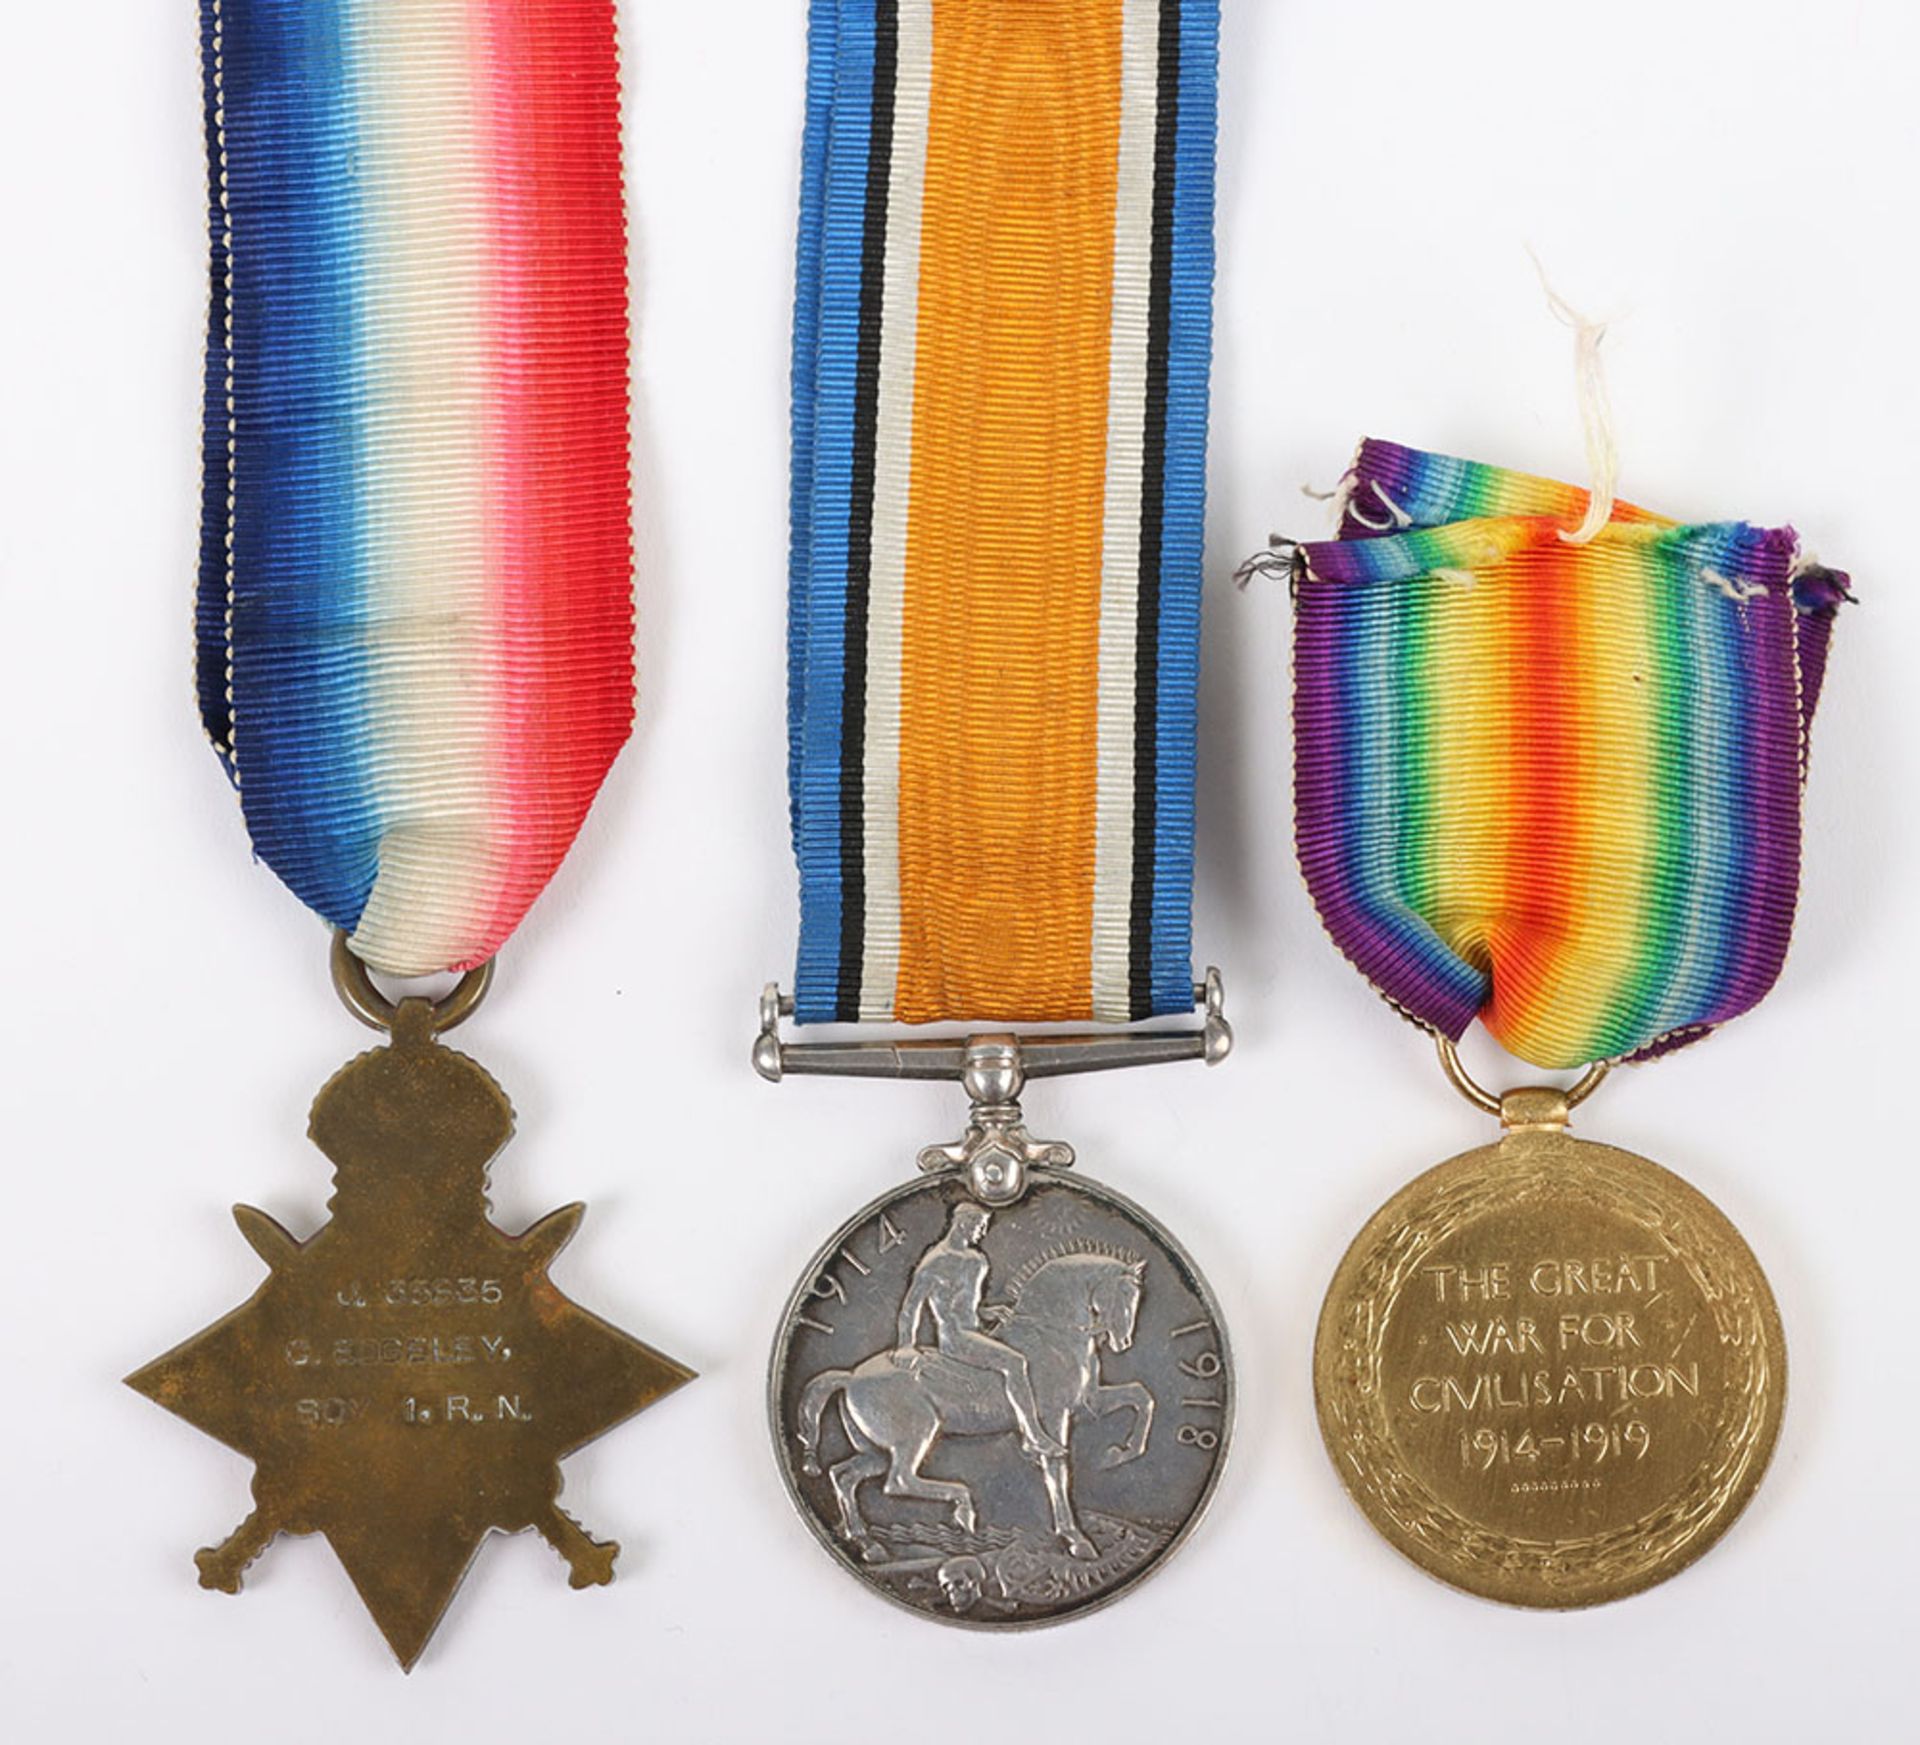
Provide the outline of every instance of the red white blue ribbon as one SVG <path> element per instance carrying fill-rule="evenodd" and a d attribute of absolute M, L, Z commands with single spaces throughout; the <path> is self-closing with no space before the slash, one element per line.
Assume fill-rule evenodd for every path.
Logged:
<path fill-rule="evenodd" d="M 205 726 L 237 783 L 256 852 L 373 967 L 404 976 L 470 966 L 494 954 L 563 858 L 632 722 L 627 276 L 615 24 L 610 0 L 201 0 L 210 178 L 213 293 L 206 378 L 205 517 L 198 604 L 199 696 Z"/>

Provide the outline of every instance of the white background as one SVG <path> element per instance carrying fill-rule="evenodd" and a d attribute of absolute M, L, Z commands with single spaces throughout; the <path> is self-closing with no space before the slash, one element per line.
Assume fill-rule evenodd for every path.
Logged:
<path fill-rule="evenodd" d="M 324 932 L 247 854 L 240 819 L 189 704 L 202 190 L 190 0 L 8 0 L 0 16 L 0 756 L 0 1095 L 0 1306 L 0 1726 L 15 1740 L 1133 1741 L 1157 1738 L 1580 1741 L 1865 1738 L 1910 1727 L 1917 1436 L 1913 1358 L 1914 795 L 1915 199 L 1920 13 L 1909 0 L 1227 1 L 1197 939 L 1225 972 L 1241 1046 L 1230 1064 L 1037 1087 L 1029 1116 L 1176 1228 L 1212 1275 L 1236 1339 L 1245 1409 L 1212 1517 L 1166 1572 L 1122 1605 L 1064 1628 L 997 1640 L 939 1628 L 874 1601 L 830 1565 L 788 1510 L 762 1421 L 765 1347 L 792 1276 L 836 1223 L 958 1126 L 956 1090 L 755 1080 L 746 1063 L 758 987 L 790 966 L 795 924 L 781 772 L 787 341 L 804 21 L 799 1 L 624 5 L 635 253 L 641 713 L 637 732 L 572 859 L 504 958 L 496 998 L 463 1037 L 515 1096 L 520 1135 L 496 1169 L 496 1211 L 510 1227 L 578 1196 L 594 1209 L 558 1274 L 569 1291 L 700 1368 L 704 1379 L 570 1462 L 567 1502 L 627 1547 L 614 1586 L 580 1595 L 534 1539 L 491 1540 L 418 1670 L 403 1679 L 322 1540 L 280 1541 L 234 1600 L 198 1590 L 190 1557 L 245 1512 L 247 1464 L 117 1384 L 117 1377 L 248 1295 L 261 1273 L 225 1210 L 243 1198 L 308 1231 L 329 1187 L 303 1132 L 308 1098 L 365 1039 L 327 990 Z M 1276 585 L 1237 595 L 1228 573 L 1271 529 L 1319 530 L 1301 484 L 1333 485 L 1361 432 L 1579 477 L 1569 337 L 1545 312 L 1526 243 L 1573 302 L 1616 320 L 1608 348 L 1629 495 L 1684 516 L 1789 520 L 1857 581 L 1816 737 L 1803 916 L 1788 973 L 1764 1009 L 1704 1047 L 1614 1079 L 1581 1129 L 1668 1160 L 1735 1217 L 1769 1269 L 1791 1339 L 1792 1397 L 1775 1467 L 1746 1516 L 1707 1560 L 1643 1597 L 1575 1616 L 1501 1610 L 1432 1583 L 1376 1538 L 1339 1489 L 1313 1423 L 1308 1349 L 1323 1286 L 1353 1230 L 1418 1167 L 1488 1136 L 1431 1059 L 1322 938 L 1294 872 L 1288 824 L 1287 601 Z"/>

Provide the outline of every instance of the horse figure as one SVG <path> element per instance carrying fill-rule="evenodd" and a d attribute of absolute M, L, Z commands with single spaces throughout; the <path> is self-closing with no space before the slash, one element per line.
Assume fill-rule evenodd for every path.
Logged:
<path fill-rule="evenodd" d="M 852 1453 L 827 1474 L 839 1508 L 838 1534 L 872 1563 L 887 1556 L 860 1514 L 857 1494 L 863 1483 L 882 1478 L 885 1495 L 946 1503 L 955 1526 L 970 1534 L 979 1530 L 976 1502 L 967 1484 L 925 1476 L 920 1469 L 938 1439 L 1012 1435 L 1018 1430 L 1003 1377 L 918 1347 L 878 1352 L 850 1370 L 826 1370 L 807 1383 L 799 1399 L 797 1432 L 805 1475 L 818 1476 L 822 1412 L 837 1394 Z M 1074 1416 L 1100 1418 L 1128 1406 L 1134 1414 L 1126 1439 L 1102 1451 L 1101 1465 L 1113 1468 L 1145 1454 L 1155 1407 L 1153 1395 L 1137 1380 L 1107 1385 L 1100 1376 L 1101 1349 L 1124 1353 L 1133 1342 L 1145 1261 L 1111 1251 L 1084 1246 L 1049 1252 L 1026 1267 L 1010 1286 L 1008 1304 L 986 1306 L 981 1313 L 999 1339 L 1025 1356 L 1041 1424 L 1065 1450 Z M 1093 1559 L 1100 1555 L 1073 1515 L 1067 1455 L 1037 1456 L 1060 1545 L 1074 1558 Z"/>

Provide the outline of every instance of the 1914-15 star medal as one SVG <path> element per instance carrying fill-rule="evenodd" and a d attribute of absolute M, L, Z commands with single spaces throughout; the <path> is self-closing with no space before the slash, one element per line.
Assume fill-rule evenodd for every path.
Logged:
<path fill-rule="evenodd" d="M 618 1545 L 596 1540 L 559 1508 L 560 1459 L 689 1380 L 692 1372 L 573 1303 L 549 1280 L 548 1267 L 579 1225 L 584 1206 L 567 1206 L 512 1237 L 489 1221 L 487 1165 L 512 1134 L 512 1108 L 497 1083 L 471 1059 L 435 1043 L 432 1007 L 418 1000 L 398 1006 L 391 1045 L 366 1053 L 340 1071 L 315 1100 L 309 1133 L 336 1167 L 330 1220 L 303 1243 L 257 1208 L 235 1208 L 240 1230 L 272 1270 L 250 1301 L 128 1378 L 131 1386 L 256 1462 L 253 1511 L 223 1544 L 197 1553 L 202 1585 L 237 1593 L 245 1569 L 279 1533 L 324 1533 L 403 1666 L 417 1660 L 489 1530 L 536 1530 L 566 1559 L 574 1587 L 609 1582 Z"/>

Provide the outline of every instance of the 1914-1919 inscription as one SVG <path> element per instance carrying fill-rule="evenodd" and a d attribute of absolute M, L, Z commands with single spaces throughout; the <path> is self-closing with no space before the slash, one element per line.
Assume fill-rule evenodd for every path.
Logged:
<path fill-rule="evenodd" d="M 1551 1131 L 1523 1130 L 1429 1171 L 1389 1202 L 1356 1239 L 1327 1294 L 1314 1367 L 1322 1427 L 1342 1479 L 1381 1532 L 1431 1573 L 1480 1594 L 1524 1604 L 1568 1607 L 1621 1596 L 1675 1573 L 1712 1544 L 1738 1514 L 1762 1474 L 1777 1431 L 1784 1388 L 1784 1354 L 1777 1314 L 1759 1266 L 1723 1214 L 1677 1177 L 1634 1155 Z"/>

